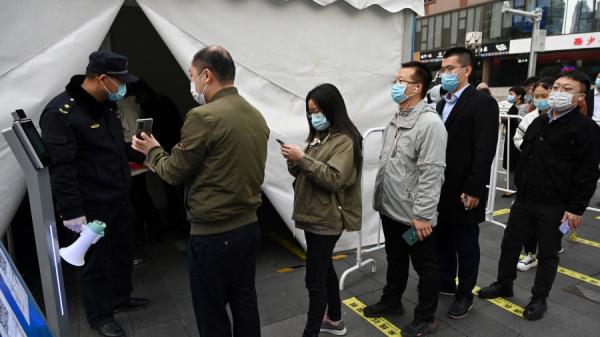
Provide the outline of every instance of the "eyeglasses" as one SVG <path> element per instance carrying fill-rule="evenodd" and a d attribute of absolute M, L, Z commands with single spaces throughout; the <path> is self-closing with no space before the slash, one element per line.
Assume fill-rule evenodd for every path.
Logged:
<path fill-rule="evenodd" d="M 439 77 L 440 77 L 445 73 L 451 73 L 456 69 L 462 68 L 466 68 L 466 66 L 462 66 L 448 65 L 446 66 L 441 68 L 436 74 L 436 78 Z"/>

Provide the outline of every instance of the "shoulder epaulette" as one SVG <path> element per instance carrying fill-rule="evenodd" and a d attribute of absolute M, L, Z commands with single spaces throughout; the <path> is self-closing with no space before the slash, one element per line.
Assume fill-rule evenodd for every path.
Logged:
<path fill-rule="evenodd" d="M 70 97 L 68 100 L 66 100 L 62 106 L 60 106 L 58 110 L 63 114 L 67 115 L 70 111 L 71 107 L 72 108 L 75 101 L 75 99 Z"/>

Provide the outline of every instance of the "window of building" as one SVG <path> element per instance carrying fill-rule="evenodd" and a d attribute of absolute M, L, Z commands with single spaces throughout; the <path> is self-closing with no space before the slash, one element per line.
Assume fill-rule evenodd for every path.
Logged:
<path fill-rule="evenodd" d="M 566 2 L 565 11 L 565 24 L 563 28 L 564 34 L 569 34 L 587 32 L 596 31 L 598 28 L 598 17 L 597 13 L 598 1 L 594 0 L 562 0 Z"/>

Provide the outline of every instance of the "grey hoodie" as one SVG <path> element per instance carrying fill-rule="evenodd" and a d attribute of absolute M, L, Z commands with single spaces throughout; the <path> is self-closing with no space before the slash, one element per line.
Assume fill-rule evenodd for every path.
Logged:
<path fill-rule="evenodd" d="M 432 221 L 432 227 L 436 225 L 437 215 L 437 208 L 444 177 L 447 136 L 446 128 L 436 111 L 422 100 L 413 109 L 409 114 L 405 116 L 397 112 L 389 121 L 383 134 L 382 147 L 375 185 L 373 208 L 382 214 L 396 221 L 410 225 L 412 218 Z"/>

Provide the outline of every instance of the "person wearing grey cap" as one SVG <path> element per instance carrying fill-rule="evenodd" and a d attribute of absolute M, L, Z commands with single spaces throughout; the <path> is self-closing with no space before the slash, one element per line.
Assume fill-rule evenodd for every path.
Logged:
<path fill-rule="evenodd" d="M 132 214 L 129 198 L 131 182 L 129 161 L 142 163 L 145 158 L 143 154 L 133 150 L 124 142 L 121 124 L 116 115 L 117 108 L 115 102 L 123 98 L 126 92 L 126 83 L 137 81 L 137 77 L 128 73 L 127 57 L 108 51 L 98 51 L 91 54 L 85 75 L 74 75 L 66 86 L 66 90 L 51 100 L 43 111 L 40 120 L 42 135 L 53 161 L 50 167 L 51 182 L 57 220 L 62 222 L 66 228 L 76 233 L 81 232 L 87 221 L 100 220 L 107 224 L 105 236 L 90 248 L 86 256 L 86 264 L 80 269 L 80 285 L 82 299 L 89 325 L 103 336 L 112 337 L 124 336 L 125 332 L 114 320 L 114 312 L 140 309 L 149 305 L 148 299 L 131 297 L 132 287 L 131 279 L 134 241 Z"/>

